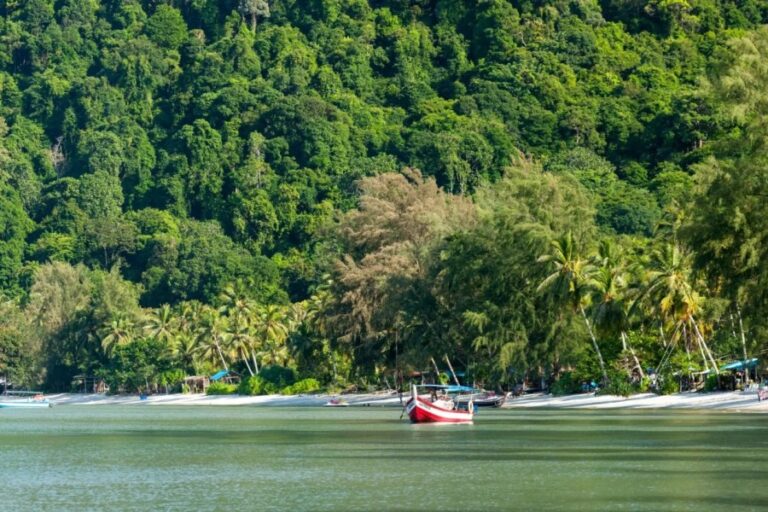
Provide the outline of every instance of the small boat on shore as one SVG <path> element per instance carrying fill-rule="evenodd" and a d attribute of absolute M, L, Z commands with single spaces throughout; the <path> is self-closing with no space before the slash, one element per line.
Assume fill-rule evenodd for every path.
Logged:
<path fill-rule="evenodd" d="M 36 393 L 32 396 L 28 393 L 18 392 L 14 393 L 15 398 L 10 397 L 10 391 L 9 394 L 2 397 L 0 401 L 0 408 L 48 408 L 54 405 L 42 396 L 40 393 Z"/>
<path fill-rule="evenodd" d="M 472 400 L 475 407 L 501 407 L 512 393 L 510 392 L 499 394 L 492 391 L 476 390 L 471 395 L 467 395 L 457 398 L 457 402 L 460 404 L 467 404 L 469 400 Z"/>
<path fill-rule="evenodd" d="M 430 385 L 418 386 L 414 384 L 411 387 L 411 398 L 406 402 L 405 410 L 412 423 L 472 423 L 474 415 L 474 405 L 471 399 L 467 402 L 466 408 L 460 408 L 458 403 L 448 395 L 452 386 Z M 424 394 L 418 394 L 421 389 L 429 392 Z M 438 396 L 437 391 L 443 391 L 442 395 Z"/>
<path fill-rule="evenodd" d="M 332 398 L 323 406 L 328 407 L 345 407 L 349 406 L 349 403 L 345 400 L 341 398 Z"/>

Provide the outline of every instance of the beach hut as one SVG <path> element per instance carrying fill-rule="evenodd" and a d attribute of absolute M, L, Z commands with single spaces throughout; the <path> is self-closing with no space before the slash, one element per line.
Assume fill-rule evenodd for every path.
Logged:
<path fill-rule="evenodd" d="M 733 372 L 736 376 L 736 386 L 746 386 L 749 382 L 749 375 L 750 371 L 756 371 L 758 364 L 758 358 L 753 358 L 751 359 L 734 361 L 721 367 L 719 371 L 728 371 Z"/>
<path fill-rule="evenodd" d="M 208 387 L 210 383 L 208 376 L 189 376 L 184 378 L 184 383 L 185 387 L 192 393 L 204 393 Z"/>
<path fill-rule="evenodd" d="M 73 392 L 91 393 L 105 393 L 109 391 L 109 389 L 104 380 L 98 377 L 82 374 L 74 375 L 71 386 Z"/>

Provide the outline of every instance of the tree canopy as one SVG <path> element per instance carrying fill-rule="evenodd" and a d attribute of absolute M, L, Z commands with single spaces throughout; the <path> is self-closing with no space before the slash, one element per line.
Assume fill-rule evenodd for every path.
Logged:
<path fill-rule="evenodd" d="M 150 376 L 220 364 L 254 372 L 264 364 L 304 366 L 336 382 L 420 367 L 434 353 L 449 352 L 483 378 L 499 383 L 536 375 L 556 381 L 564 371 L 583 371 L 584 378 L 665 364 L 672 349 L 700 355 L 703 367 L 734 356 L 735 338 L 743 339 L 740 357 L 763 348 L 766 271 L 766 76 L 768 4 L 755 0 L 536 3 L 513 0 L 466 1 L 132 0 L 0 1 L 0 300 L 9 320 L 0 327 L 0 364 L 25 379 L 65 388 L 75 374 L 132 374 L 119 385 L 138 386 Z M 243 317 L 220 311 L 222 296 L 238 284 L 240 300 L 255 304 Z M 661 293 L 657 280 L 673 267 L 689 291 Z M 163 311 L 175 335 L 147 334 L 143 323 Z M 30 340 L 12 341 L 27 320 L 37 322 Z M 745 335 L 725 328 L 727 318 L 739 318 Z M 603 255 L 606 244 L 617 247 L 616 257 Z M 205 331 L 215 344 L 198 343 Z"/>

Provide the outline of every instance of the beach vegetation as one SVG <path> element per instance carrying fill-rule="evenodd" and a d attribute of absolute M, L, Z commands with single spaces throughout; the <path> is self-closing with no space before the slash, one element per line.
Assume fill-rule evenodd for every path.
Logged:
<path fill-rule="evenodd" d="M 758 2 L 701 5 L 652 2 L 642 8 L 616 3 L 537 5 L 506 0 L 460 2 L 227 0 L 220 1 L 93 0 L 82 10 L 67 2 L 0 2 L 0 117 L 0 372 L 16 385 L 64 391 L 83 379 L 126 392 L 178 389 L 181 376 L 206 376 L 228 369 L 242 376 L 247 394 L 279 391 L 311 378 L 324 388 L 404 387 L 410 375 L 446 371 L 445 355 L 468 381 L 509 390 L 521 384 L 561 392 L 577 382 L 597 382 L 620 393 L 657 373 L 661 389 L 699 389 L 728 362 L 762 356 L 768 347 L 766 180 L 768 9 Z"/>
<path fill-rule="evenodd" d="M 206 392 L 207 395 L 232 395 L 237 393 L 238 389 L 237 385 L 220 382 L 213 382 L 207 387 Z"/>
<path fill-rule="evenodd" d="M 582 392 L 582 384 L 573 374 L 573 372 L 562 372 L 558 379 L 552 383 L 549 389 L 550 393 L 554 396 L 562 396 Z"/>
<path fill-rule="evenodd" d="M 285 395 L 293 395 L 317 392 L 321 389 L 321 384 L 316 378 L 307 378 L 298 381 L 293 384 L 282 389 L 280 392 Z"/>
<path fill-rule="evenodd" d="M 632 394 L 640 391 L 639 383 L 636 384 L 632 383 L 625 373 L 620 371 L 610 371 L 606 384 L 598 389 L 597 393 L 601 395 L 611 395 L 627 397 Z"/>

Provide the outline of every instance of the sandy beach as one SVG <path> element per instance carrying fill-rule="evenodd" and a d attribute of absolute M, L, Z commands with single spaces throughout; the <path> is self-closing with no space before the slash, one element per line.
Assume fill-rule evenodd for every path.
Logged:
<path fill-rule="evenodd" d="M 649 393 L 625 397 L 605 395 L 581 394 L 558 397 L 544 394 L 532 394 L 510 399 L 504 404 L 503 408 L 616 409 L 658 409 L 721 410 L 736 412 L 768 412 L 768 400 L 758 401 L 756 391 L 735 391 L 706 393 L 687 392 L 661 396 Z M 144 400 L 134 395 L 73 394 L 49 394 L 48 399 L 56 405 L 192 405 L 256 406 L 323 406 L 332 398 L 340 396 L 323 394 L 287 396 L 279 395 L 257 396 L 210 396 L 202 394 L 163 394 L 153 395 Z M 401 403 L 398 393 L 343 394 L 344 399 L 350 406 L 399 407 Z"/>
<path fill-rule="evenodd" d="M 768 400 L 758 401 L 756 391 L 735 391 L 731 392 L 713 392 L 709 393 L 687 392 L 668 395 L 658 395 L 651 393 L 639 394 L 628 397 L 606 395 L 596 396 L 592 393 L 555 397 L 543 394 L 533 395 L 527 395 L 509 400 L 505 403 L 504 408 L 563 408 L 598 409 L 658 409 L 725 410 L 733 412 L 768 412 Z"/>

